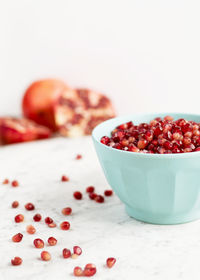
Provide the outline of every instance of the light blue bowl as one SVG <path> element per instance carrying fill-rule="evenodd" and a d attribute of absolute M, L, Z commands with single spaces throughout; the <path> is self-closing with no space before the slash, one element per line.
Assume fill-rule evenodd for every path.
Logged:
<path fill-rule="evenodd" d="M 123 203 L 125 204 L 127 213 L 134 218 L 145 222 L 159 224 L 175 224 L 188 222 L 200 218 L 200 152 L 177 154 L 151 154 L 135 153 L 114 149 L 100 143 L 101 137 L 105 135 L 110 136 L 110 132 L 118 125 L 132 120 L 135 125 L 144 122 L 148 122 L 158 116 L 162 117 L 167 115 L 171 115 L 176 119 L 183 118 L 195 121 L 200 123 L 200 115 L 184 114 L 177 113 L 173 114 L 167 114 L 145 114 L 141 115 L 137 114 L 123 117 L 119 117 L 103 122 L 94 129 L 92 134 L 94 143 L 98 157 L 108 182 Z"/>

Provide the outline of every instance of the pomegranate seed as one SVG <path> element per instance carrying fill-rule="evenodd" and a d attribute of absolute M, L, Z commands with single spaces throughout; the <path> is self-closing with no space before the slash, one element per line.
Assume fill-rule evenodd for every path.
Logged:
<path fill-rule="evenodd" d="M 70 258 L 71 256 L 71 251 L 69 249 L 65 248 L 63 250 L 63 258 Z"/>
<path fill-rule="evenodd" d="M 49 245 L 51 246 L 55 246 L 57 244 L 57 240 L 53 237 L 49 237 L 48 240 Z"/>
<path fill-rule="evenodd" d="M 24 216 L 21 214 L 19 214 L 15 216 L 15 222 L 18 223 L 25 221 L 24 220 Z"/>
<path fill-rule="evenodd" d="M 21 242 L 22 238 L 23 238 L 23 234 L 19 233 L 17 234 L 12 237 L 12 241 L 15 242 Z"/>
<path fill-rule="evenodd" d="M 19 206 L 19 202 L 17 201 L 13 201 L 12 206 L 12 208 L 17 208 Z"/>
<path fill-rule="evenodd" d="M 74 273 L 73 271 L 74 276 L 78 277 L 83 276 L 83 271 L 81 267 L 76 266 L 74 269 Z"/>
<path fill-rule="evenodd" d="M 200 147 L 196 148 L 195 152 L 196 151 L 200 151 Z"/>
<path fill-rule="evenodd" d="M 103 203 L 104 201 L 104 197 L 102 195 L 98 195 L 95 197 L 95 201 L 98 203 Z"/>
<path fill-rule="evenodd" d="M 41 254 L 41 259 L 44 261 L 50 261 L 51 259 L 51 254 L 50 253 L 46 251 L 42 251 Z"/>
<path fill-rule="evenodd" d="M 35 207 L 32 203 L 29 203 L 25 204 L 25 209 L 29 211 L 31 211 L 35 209 Z"/>
<path fill-rule="evenodd" d="M 105 196 L 112 196 L 113 195 L 113 191 L 111 190 L 105 190 L 104 193 Z"/>
<path fill-rule="evenodd" d="M 40 248 L 39 249 L 44 247 L 44 241 L 41 239 L 38 238 L 34 240 L 33 243 L 36 248 Z"/>
<path fill-rule="evenodd" d="M 78 191 L 76 191 L 76 193 L 75 191 L 73 195 L 76 200 L 81 200 L 82 198 L 82 193 Z"/>
<path fill-rule="evenodd" d="M 73 249 L 74 254 L 78 255 L 78 256 L 82 254 L 82 249 L 78 246 L 74 246 Z"/>
<path fill-rule="evenodd" d="M 169 116 L 165 116 L 164 119 L 164 120 L 169 121 L 173 121 L 173 117 Z"/>
<path fill-rule="evenodd" d="M 21 265 L 22 263 L 22 259 L 19 257 L 13 257 L 15 258 L 11 260 L 11 264 L 14 266 Z"/>
<path fill-rule="evenodd" d="M 4 184 L 9 184 L 9 180 L 7 179 L 3 179 L 5 180 L 1 183 Z"/>
<path fill-rule="evenodd" d="M 49 217 L 46 217 L 45 219 L 45 223 L 48 224 L 49 224 L 53 223 L 53 219 Z"/>
<path fill-rule="evenodd" d="M 54 228 L 57 226 L 54 222 L 47 225 L 49 226 L 47 227 Z"/>
<path fill-rule="evenodd" d="M 90 277 L 96 274 L 96 266 L 93 264 L 87 264 L 85 267 L 83 272 L 84 276 L 89 277 Z"/>
<path fill-rule="evenodd" d="M 86 192 L 89 193 L 93 193 L 95 190 L 94 186 L 89 186 L 86 188 Z"/>
<path fill-rule="evenodd" d="M 11 183 L 13 187 L 15 187 L 19 186 L 19 184 L 17 180 L 13 180 L 15 181 L 11 181 L 13 182 Z"/>
<path fill-rule="evenodd" d="M 106 263 L 108 268 L 112 268 L 115 263 L 116 263 L 116 259 L 112 257 L 110 259 L 109 257 L 106 261 Z"/>
<path fill-rule="evenodd" d="M 36 222 L 37 222 L 41 221 L 42 217 L 40 214 L 36 214 L 33 216 L 33 220 Z"/>
<path fill-rule="evenodd" d="M 69 179 L 67 176 L 63 175 L 61 179 L 61 181 L 65 182 L 70 180 Z"/>
<path fill-rule="evenodd" d="M 78 160 L 82 159 L 82 155 L 81 154 L 77 154 L 76 156 L 76 160 Z"/>
<path fill-rule="evenodd" d="M 70 215 L 72 213 L 72 209 L 69 207 L 64 208 L 62 210 L 62 214 L 65 215 Z"/>
<path fill-rule="evenodd" d="M 101 138 L 101 143 L 107 145 L 109 144 L 110 140 L 110 138 L 106 136 L 105 136 Z"/>
<path fill-rule="evenodd" d="M 95 193 L 90 193 L 89 196 L 90 199 L 93 200 L 97 197 L 97 194 Z"/>
<path fill-rule="evenodd" d="M 60 224 L 60 228 L 63 230 L 69 230 L 70 228 L 70 223 L 66 221 L 65 221 Z"/>
<path fill-rule="evenodd" d="M 32 225 L 28 225 L 26 228 L 27 233 L 32 234 L 34 234 L 36 231 L 35 227 Z"/>

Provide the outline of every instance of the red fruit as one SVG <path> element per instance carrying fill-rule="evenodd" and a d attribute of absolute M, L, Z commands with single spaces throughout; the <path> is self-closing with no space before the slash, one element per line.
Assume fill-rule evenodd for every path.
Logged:
<path fill-rule="evenodd" d="M 25 116 L 39 124 L 46 126 L 53 130 L 58 130 L 55 122 L 54 111 L 54 107 L 57 101 L 60 97 L 64 91 L 68 89 L 67 85 L 63 82 L 59 80 L 53 79 L 45 79 L 47 80 L 42 80 L 32 83 L 26 91 L 23 98 L 22 107 L 24 115 Z"/>
<path fill-rule="evenodd" d="M 25 204 L 25 206 L 26 210 L 31 211 L 35 209 L 35 207 L 32 203 L 29 203 Z"/>
<path fill-rule="evenodd" d="M 83 272 L 84 276 L 89 277 L 93 276 L 94 274 L 95 276 L 97 269 L 96 271 L 96 266 L 93 264 L 87 264 L 85 267 Z"/>
<path fill-rule="evenodd" d="M 100 141 L 102 144 L 108 145 L 110 142 L 110 138 L 106 136 L 103 136 Z"/>
<path fill-rule="evenodd" d="M 102 195 L 98 195 L 95 197 L 95 201 L 98 203 L 103 203 L 104 201 L 104 197 Z"/>
<path fill-rule="evenodd" d="M 9 184 L 9 180 L 7 179 L 3 179 L 5 180 L 1 183 L 4 184 Z"/>
<path fill-rule="evenodd" d="M 63 175 L 61 179 L 61 181 L 65 182 L 70 180 L 69 179 L 67 176 Z"/>
<path fill-rule="evenodd" d="M 82 249 L 78 246 L 74 246 L 73 249 L 74 254 L 78 255 L 78 256 L 82 254 Z"/>
<path fill-rule="evenodd" d="M 21 214 L 19 214 L 15 216 L 15 222 L 18 223 L 25 221 L 24 220 L 24 216 Z"/>
<path fill-rule="evenodd" d="M 50 253 L 46 251 L 42 251 L 41 254 L 41 258 L 43 261 L 47 261 L 51 260 L 51 254 Z"/>
<path fill-rule="evenodd" d="M 60 228 L 63 230 L 69 230 L 70 228 L 70 223 L 66 221 L 65 221 L 60 224 Z"/>
<path fill-rule="evenodd" d="M 11 264 L 14 266 L 21 265 L 22 263 L 22 259 L 19 257 L 13 257 L 15 258 L 11 260 Z"/>
<path fill-rule="evenodd" d="M 65 248 L 63 250 L 63 258 L 70 258 L 71 256 L 71 251 L 69 249 Z"/>
<path fill-rule="evenodd" d="M 73 271 L 74 276 L 78 277 L 83 276 L 83 271 L 81 267 L 76 266 L 74 269 L 74 273 Z"/>
<path fill-rule="evenodd" d="M 41 239 L 38 238 L 34 240 L 33 243 L 36 248 L 40 248 L 39 249 L 44 247 L 44 241 Z"/>
<path fill-rule="evenodd" d="M 51 246 L 55 246 L 57 243 L 57 242 L 56 238 L 52 237 L 49 237 L 48 240 L 49 245 Z"/>
<path fill-rule="evenodd" d="M 76 160 L 78 160 L 82 159 L 82 155 L 81 154 L 77 154 L 76 156 Z"/>
<path fill-rule="evenodd" d="M 41 221 L 42 217 L 40 214 L 36 214 L 33 216 L 33 220 L 36 222 L 37 222 Z"/>
<path fill-rule="evenodd" d="M 12 206 L 12 208 L 17 208 L 19 206 L 19 202 L 17 201 L 13 201 Z"/>
<path fill-rule="evenodd" d="M 110 259 L 109 257 L 106 261 L 106 263 L 108 268 L 112 268 L 115 263 L 116 263 L 116 259 L 112 257 Z"/>
<path fill-rule="evenodd" d="M 17 234 L 12 237 L 12 241 L 15 242 L 21 242 L 22 238 L 23 238 L 23 234 L 19 233 Z"/>
<path fill-rule="evenodd" d="M 97 197 L 97 194 L 95 193 L 90 193 L 89 196 L 90 199 L 93 200 Z"/>
<path fill-rule="evenodd" d="M 112 196 L 113 195 L 113 191 L 111 190 L 105 190 L 104 193 L 105 196 Z"/>
<path fill-rule="evenodd" d="M 45 219 L 45 223 L 48 224 L 49 224 L 53 223 L 53 219 L 49 217 L 46 217 Z"/>
<path fill-rule="evenodd" d="M 72 213 L 72 209 L 69 207 L 64 208 L 62 210 L 62 214 L 65 215 L 70 215 Z"/>
<path fill-rule="evenodd" d="M 13 182 L 11 183 L 13 187 L 15 187 L 19 186 L 19 184 L 17 180 L 13 180 L 15 181 L 11 181 Z"/>
<path fill-rule="evenodd" d="M 88 186 L 86 189 L 86 192 L 88 193 L 92 193 L 96 190 L 95 189 L 93 186 Z"/>
<path fill-rule="evenodd" d="M 82 193 L 78 191 L 76 191 L 76 193 L 75 191 L 73 195 L 75 199 L 80 200 L 82 199 Z"/>
<path fill-rule="evenodd" d="M 32 234 L 34 234 L 36 231 L 35 227 L 32 225 L 28 225 L 26 228 L 27 233 Z"/>

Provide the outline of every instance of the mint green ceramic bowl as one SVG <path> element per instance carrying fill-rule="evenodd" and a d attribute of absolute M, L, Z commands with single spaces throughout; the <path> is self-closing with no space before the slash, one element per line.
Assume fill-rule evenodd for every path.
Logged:
<path fill-rule="evenodd" d="M 125 205 L 127 213 L 131 216 L 141 221 L 158 224 L 175 224 L 188 222 L 200 218 L 200 152 L 187 153 L 181 154 L 149 154 L 135 153 L 114 149 L 100 143 L 101 137 L 105 135 L 110 136 L 111 131 L 118 125 L 132 120 L 135 125 L 144 122 L 148 122 L 158 116 L 163 117 L 167 115 L 171 115 L 176 119 L 183 118 L 195 121 L 200 123 L 200 115 L 184 114 L 177 113 L 173 114 L 169 113 L 161 114 L 138 114 L 114 118 L 104 122 L 99 125 L 94 129 L 92 134 L 95 147 L 99 160 L 108 182 L 120 199 Z"/>

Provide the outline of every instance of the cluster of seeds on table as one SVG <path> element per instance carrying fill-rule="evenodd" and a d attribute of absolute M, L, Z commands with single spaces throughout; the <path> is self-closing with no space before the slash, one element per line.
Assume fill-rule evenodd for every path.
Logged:
<path fill-rule="evenodd" d="M 189 152 L 200 151 L 200 124 L 193 121 L 188 121 L 184 119 L 173 120 L 172 116 L 167 116 L 163 118 L 159 117 L 154 119 L 148 123 L 142 123 L 138 125 L 134 125 L 132 121 L 122 124 L 118 126 L 111 132 L 111 137 L 103 136 L 100 141 L 103 144 L 116 149 L 131 152 L 158 154 L 186 153 Z"/>

